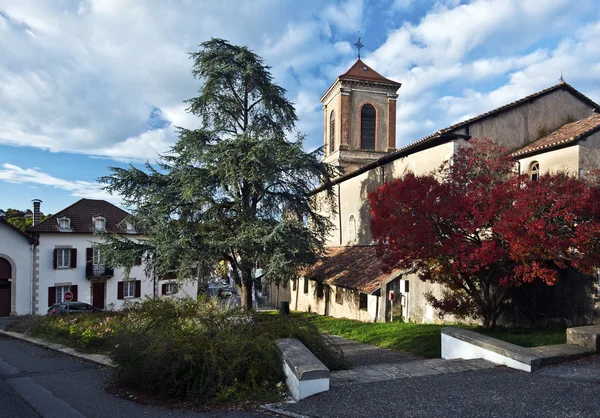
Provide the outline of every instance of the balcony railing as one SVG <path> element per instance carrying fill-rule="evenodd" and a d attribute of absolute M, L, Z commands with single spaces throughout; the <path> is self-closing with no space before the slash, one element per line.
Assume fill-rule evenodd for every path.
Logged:
<path fill-rule="evenodd" d="M 103 277 L 114 277 L 114 269 L 109 268 L 102 265 L 87 264 L 86 269 L 86 277 L 90 278 Z"/>

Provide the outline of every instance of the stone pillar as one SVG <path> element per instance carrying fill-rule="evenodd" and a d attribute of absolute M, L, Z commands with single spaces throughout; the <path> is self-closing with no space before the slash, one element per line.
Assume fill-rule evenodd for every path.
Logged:
<path fill-rule="evenodd" d="M 341 93 L 341 140 L 340 149 L 346 149 L 350 148 L 349 138 L 350 138 L 349 132 L 350 120 L 350 90 L 342 88 Z"/>
<path fill-rule="evenodd" d="M 396 100 L 398 96 L 397 94 L 389 95 L 388 93 L 388 127 L 387 138 L 388 136 L 387 152 L 392 152 L 396 150 Z"/>

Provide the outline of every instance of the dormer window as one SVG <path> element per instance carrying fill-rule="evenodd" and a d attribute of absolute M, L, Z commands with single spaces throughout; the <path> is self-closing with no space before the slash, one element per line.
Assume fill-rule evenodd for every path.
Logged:
<path fill-rule="evenodd" d="M 126 232 L 129 233 L 136 233 L 134 224 L 130 222 L 127 222 L 126 225 Z"/>
<path fill-rule="evenodd" d="M 106 220 L 104 217 L 100 216 L 95 216 L 92 220 L 93 222 L 94 230 L 99 231 L 105 231 L 106 227 Z"/>
<path fill-rule="evenodd" d="M 57 218 L 57 220 L 59 227 L 59 231 L 62 232 L 72 232 L 70 224 L 71 221 L 69 217 L 64 216 L 62 217 Z"/>

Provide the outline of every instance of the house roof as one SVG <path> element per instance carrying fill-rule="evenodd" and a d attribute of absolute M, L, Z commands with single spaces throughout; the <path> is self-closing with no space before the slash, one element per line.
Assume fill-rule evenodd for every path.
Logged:
<path fill-rule="evenodd" d="M 32 244 L 36 241 L 32 237 L 19 229 L 13 225 L 4 217 L 0 217 L 0 224 L 5 225 L 10 229 L 14 231 L 25 239 L 31 244 Z"/>
<path fill-rule="evenodd" d="M 130 215 L 129 213 L 104 200 L 82 199 L 58 212 L 49 218 L 38 224 L 28 229 L 28 232 L 44 233 L 47 232 L 59 232 L 58 218 L 65 217 L 70 218 L 71 233 L 92 233 L 92 218 L 96 216 L 103 216 L 106 220 L 106 231 L 112 233 L 123 233 L 127 231 L 118 224 Z"/>
<path fill-rule="evenodd" d="M 400 87 L 401 83 L 391 80 L 381 75 L 367 65 L 359 58 L 350 68 L 347 72 L 338 77 L 341 79 L 378 82 L 395 86 Z"/>
<path fill-rule="evenodd" d="M 520 149 L 512 154 L 514 156 L 521 156 L 564 145 L 574 143 L 600 130 L 600 114 L 595 114 L 587 118 L 574 122 L 566 124 L 549 134 Z"/>
<path fill-rule="evenodd" d="M 377 167 L 387 163 L 407 156 L 415 152 L 461 137 L 467 137 L 467 135 L 459 135 L 452 133 L 457 129 L 461 128 L 484 118 L 497 115 L 501 113 L 512 109 L 522 104 L 561 89 L 568 91 L 575 96 L 588 104 L 594 109 L 600 112 L 600 106 L 589 98 L 577 90 L 566 82 L 562 82 L 555 85 L 520 99 L 466 120 L 457 123 L 445 128 L 439 130 L 429 135 L 380 158 L 357 169 L 349 173 L 333 179 L 331 183 L 325 184 L 315 189 L 312 194 L 319 192 L 329 187 L 333 184 L 337 184 Z"/>
<path fill-rule="evenodd" d="M 301 274 L 308 279 L 322 281 L 327 284 L 346 288 L 355 289 L 369 294 L 374 292 L 380 287 L 380 283 L 390 275 L 382 272 L 382 264 L 376 254 L 377 246 L 340 246 L 327 248 L 325 256 L 316 263 L 309 269 Z"/>

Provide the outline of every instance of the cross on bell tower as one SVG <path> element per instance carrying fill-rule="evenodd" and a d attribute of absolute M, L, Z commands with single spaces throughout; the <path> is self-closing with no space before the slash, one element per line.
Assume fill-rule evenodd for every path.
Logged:
<path fill-rule="evenodd" d="M 360 59 L 360 50 L 365 46 L 361 43 L 361 39 L 360 32 L 359 33 L 358 39 L 357 42 L 353 45 L 356 46 L 358 53 L 358 59 Z"/>

